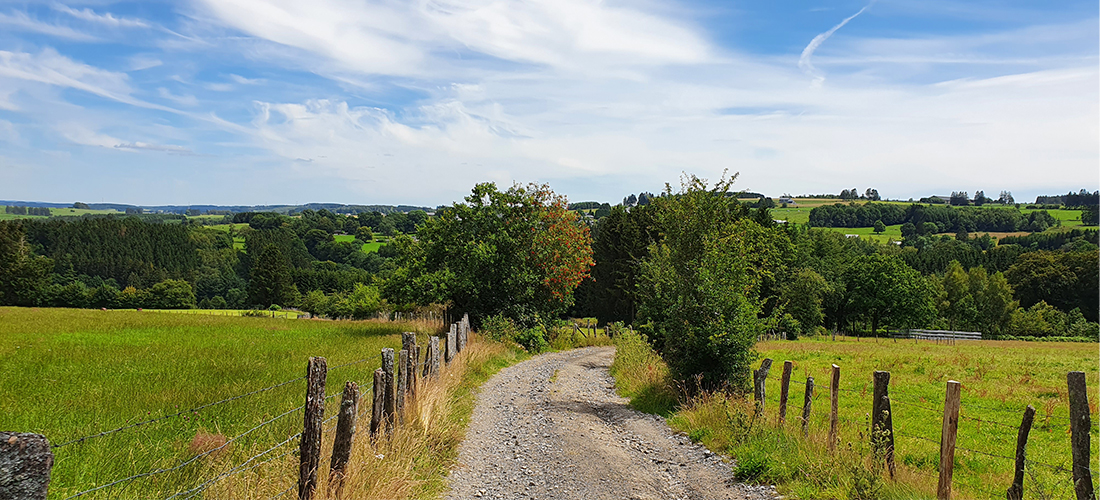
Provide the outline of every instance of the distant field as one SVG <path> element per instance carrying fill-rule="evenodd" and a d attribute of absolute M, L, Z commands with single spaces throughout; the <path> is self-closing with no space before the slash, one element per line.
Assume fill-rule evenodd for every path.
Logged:
<path fill-rule="evenodd" d="M 246 313 L 253 311 L 246 309 L 151 309 L 146 309 L 142 312 L 153 312 L 160 313 L 181 314 L 223 316 L 234 316 L 239 317 Z M 301 316 L 309 314 L 299 311 L 282 310 L 278 311 L 264 311 L 266 317 L 278 319 L 296 319 Z M 123 310 L 126 311 L 135 311 L 133 310 Z"/>
<path fill-rule="evenodd" d="M 374 233 L 373 240 L 362 245 L 362 251 L 366 253 L 376 252 L 384 245 L 387 238 L 379 233 Z M 351 235 L 335 235 L 335 241 L 339 242 L 343 241 L 350 242 L 355 242 L 355 237 Z"/>
<path fill-rule="evenodd" d="M 868 239 L 885 243 L 891 240 L 898 241 L 902 241 L 901 229 L 901 225 L 886 226 L 886 231 L 880 234 L 874 232 L 872 227 L 854 228 L 821 228 L 828 230 L 838 232 L 844 234 L 853 234 L 857 235 L 862 239 Z"/>
<path fill-rule="evenodd" d="M 55 445 L 80 437 L 167 415 L 302 377 L 309 356 L 326 356 L 329 369 L 326 394 L 336 395 L 347 379 L 369 388 L 369 376 L 379 365 L 379 349 L 400 346 L 399 332 L 418 329 L 410 324 L 342 321 L 289 321 L 280 319 L 141 312 L 32 308 L 0 308 L 0 429 L 44 434 Z M 63 498 L 88 488 L 154 469 L 177 466 L 212 445 L 202 442 L 200 431 L 234 437 L 303 404 L 304 382 L 300 380 L 254 395 L 54 449 L 56 460 L 50 487 L 51 498 Z M 293 411 L 239 440 L 224 451 L 196 461 L 179 470 L 107 488 L 84 498 L 161 498 L 194 485 L 222 463 L 238 463 L 301 430 L 302 412 Z M 327 399 L 326 416 L 333 415 L 340 399 Z"/>

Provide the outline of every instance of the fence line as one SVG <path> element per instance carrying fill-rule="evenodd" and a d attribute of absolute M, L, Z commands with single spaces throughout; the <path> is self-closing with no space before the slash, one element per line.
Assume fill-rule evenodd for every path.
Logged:
<path fill-rule="evenodd" d="M 1027 470 L 1028 466 L 1049 468 L 1057 474 L 1072 472 L 1078 500 L 1093 499 L 1090 477 L 1096 477 L 1097 472 L 1091 468 L 1088 443 L 1078 439 L 1078 434 L 1087 435 L 1092 429 L 1083 424 L 1091 419 L 1083 396 L 1086 392 L 1083 372 L 1070 372 L 1068 376 L 1071 413 L 1076 411 L 1078 422 L 1070 427 L 1072 434 L 1069 444 L 1073 450 L 1073 465 L 1069 467 L 1040 462 L 1024 455 L 1022 451 L 1026 445 L 1026 434 L 1023 426 L 1031 427 L 1029 415 L 1034 415 L 1034 409 L 1028 406 L 1022 426 L 962 414 L 963 409 L 982 408 L 981 405 L 961 404 L 959 396 L 960 383 L 948 380 L 947 399 L 942 410 L 924 404 L 925 398 L 899 391 L 889 385 L 889 373 L 876 371 L 874 394 L 884 397 L 881 406 L 876 399 L 871 417 L 876 417 L 881 407 L 884 418 L 872 418 L 871 445 L 882 452 L 893 478 L 894 436 L 922 441 L 935 445 L 939 449 L 940 461 L 937 497 L 941 500 L 951 499 L 952 475 L 955 450 L 962 452 L 1015 462 L 1016 470 Z M 825 397 L 834 390 L 826 384 L 809 384 L 791 376 L 790 361 L 784 363 L 783 376 L 779 379 L 767 376 L 773 360 L 764 359 L 759 370 L 753 370 L 756 387 L 754 398 L 757 402 L 757 416 L 763 411 L 764 403 L 778 401 L 779 423 L 784 421 L 782 413 L 790 394 L 789 385 L 802 384 L 826 392 L 809 394 L 811 398 Z M 983 423 L 995 426 L 1014 432 L 1016 457 L 992 452 L 958 446 L 956 441 L 959 421 L 976 422 L 979 434 Z M 943 433 L 939 440 L 898 431 L 893 427 L 896 422 L 897 408 L 890 407 L 894 403 L 943 417 Z M 831 454 L 834 450 L 832 441 L 837 439 L 835 431 L 837 413 L 835 405 L 830 416 L 829 449 Z M 866 396 L 867 388 L 859 390 L 837 388 L 838 391 L 856 392 Z M 769 396 L 767 388 L 769 381 L 780 386 Z M 909 471 L 933 477 L 914 466 Z M 1019 472 L 1012 488 L 1020 488 Z M 1077 407 L 1073 406 L 1074 397 L 1078 398 Z M 977 491 L 983 489 L 967 485 Z M 803 434 L 807 434 L 804 421 Z M 835 375 L 837 367 L 833 365 Z"/>
<path fill-rule="evenodd" d="M 311 467 L 300 466 L 299 470 L 311 469 L 313 476 L 298 478 L 299 496 L 304 500 L 311 498 L 316 484 L 317 453 L 321 448 L 319 440 L 336 428 L 336 440 L 345 455 L 337 466 L 335 445 L 330 467 L 342 467 L 347 461 L 346 453 L 355 434 L 346 431 L 355 424 L 344 421 L 345 417 L 354 419 L 364 414 L 374 404 L 359 404 L 356 413 L 344 413 L 338 410 L 326 418 L 321 418 L 329 401 L 339 395 L 357 395 L 363 402 L 368 391 L 375 394 L 372 402 L 379 401 L 379 393 L 384 390 L 389 398 L 415 398 L 422 371 L 425 383 L 438 376 L 441 361 L 450 364 L 465 347 L 470 329 L 469 316 L 465 316 L 437 343 L 434 337 L 420 357 L 422 346 L 417 345 L 415 333 L 403 333 L 400 368 L 393 363 L 393 349 L 383 349 L 381 354 L 343 363 L 327 370 L 324 358 L 311 358 L 307 375 L 189 409 L 71 440 L 51 447 L 55 449 L 198 411 L 268 391 L 307 379 L 316 400 L 307 394 L 306 404 L 283 412 L 227 440 L 220 445 L 168 467 L 157 468 L 115 480 L 68 496 L 66 500 L 80 497 L 143 478 L 178 471 L 239 441 L 259 430 L 299 411 L 305 411 L 305 424 L 302 432 L 296 433 L 235 465 L 191 487 L 186 486 L 165 498 L 185 500 L 195 497 L 222 480 L 294 454 L 294 449 L 272 457 L 274 452 L 296 440 L 300 442 L 303 464 L 307 463 L 307 450 L 310 455 Z M 386 387 L 376 386 L 373 381 L 366 383 L 363 392 L 344 393 L 358 386 L 345 385 L 345 389 L 321 397 L 327 381 L 328 371 L 372 361 L 383 358 L 383 367 L 389 371 Z M 385 433 L 392 432 L 394 425 L 404 424 L 402 405 L 395 407 L 387 404 L 384 411 L 388 413 Z M 279 498 L 294 489 L 292 485 L 274 497 Z M 405 392 L 394 395 L 395 389 Z M 372 421 L 372 439 L 375 425 Z"/>

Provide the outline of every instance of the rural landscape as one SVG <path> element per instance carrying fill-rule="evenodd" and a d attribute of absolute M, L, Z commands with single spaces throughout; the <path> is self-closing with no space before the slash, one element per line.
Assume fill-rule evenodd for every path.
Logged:
<path fill-rule="evenodd" d="M 687 176 L 679 189 L 628 197 L 617 203 L 570 202 L 543 184 L 500 188 L 479 183 L 461 204 L 401 212 L 394 207 L 286 207 L 278 212 L 184 213 L 7 205 L 2 235 L 3 428 L 44 435 L 56 457 L 49 483 L 50 498 L 263 498 L 300 491 L 303 452 L 304 362 L 323 356 L 330 376 L 321 381 L 325 472 L 348 381 L 359 385 L 362 418 L 340 495 L 348 498 L 430 497 L 447 493 L 478 386 L 500 369 L 549 352 L 615 347 L 608 367 L 618 393 L 631 407 L 664 418 L 676 432 L 722 456 L 732 482 L 775 486 L 777 493 L 798 498 L 920 498 L 934 496 L 943 469 L 940 462 L 945 383 L 961 383 L 951 487 L 957 498 L 1000 498 L 1015 480 L 1017 437 L 1028 406 L 1026 489 L 1038 498 L 1071 498 L 1080 479 L 1071 441 L 1083 430 L 1074 427 L 1068 372 L 1083 372 L 1090 473 L 1097 459 L 1098 262 L 1096 215 L 1100 192 L 1045 196 L 1042 204 L 980 203 L 982 197 L 924 201 L 869 200 L 866 195 L 756 198 L 733 189 L 734 177 L 712 184 Z M 423 393 L 409 397 L 398 417 L 386 417 L 384 402 L 369 392 L 398 349 L 406 366 L 395 379 Z M 877 390 L 873 373 L 889 372 L 890 435 L 887 460 L 870 417 Z M 410 367 L 428 376 L 432 355 L 403 345 L 402 332 L 424 347 L 434 335 L 447 379 L 405 379 Z M 394 431 L 365 424 L 382 401 L 379 417 L 394 419 Z M 448 328 L 469 328 L 469 344 L 463 345 Z M 757 385 L 758 365 L 776 363 Z M 899 236 L 874 237 L 900 226 Z"/>
<path fill-rule="evenodd" d="M 1097 500 L 1100 472 L 1100 6 L 1095 0 L 816 0 L 810 1 L 652 0 L 0 0 L 0 500 Z"/>

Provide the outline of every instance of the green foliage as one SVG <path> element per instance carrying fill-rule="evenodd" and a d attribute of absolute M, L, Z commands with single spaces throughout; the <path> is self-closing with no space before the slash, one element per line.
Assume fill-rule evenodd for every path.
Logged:
<path fill-rule="evenodd" d="M 485 318 L 480 329 L 480 333 L 495 341 L 512 342 L 518 344 L 530 353 L 537 353 L 546 350 L 549 346 L 544 334 L 544 329 L 540 326 L 524 328 L 516 324 L 515 320 L 503 315 L 494 315 Z"/>
<path fill-rule="evenodd" d="M 785 310 L 800 324 L 802 333 L 809 333 L 824 322 L 823 301 L 825 296 L 833 292 L 832 285 L 819 274 L 811 268 L 801 268 L 794 272 L 790 279 L 783 284 L 781 291 L 781 297 L 785 304 Z"/>
<path fill-rule="evenodd" d="M 695 177 L 684 179 L 680 192 L 674 195 L 669 187 L 667 196 L 657 200 L 659 224 L 665 236 L 661 242 L 651 247 L 648 258 L 642 265 L 639 316 L 654 337 L 656 347 L 677 379 L 687 379 L 700 374 L 706 388 L 730 383 L 739 388 L 748 387 L 748 366 L 755 356 L 752 349 L 756 336 L 764 329 L 762 292 L 784 267 L 783 248 L 790 248 L 785 233 L 774 227 L 765 227 L 750 218 L 750 210 L 727 195 L 735 177 L 719 181 L 713 189 L 708 189 L 706 182 Z"/>
<path fill-rule="evenodd" d="M 952 261 L 940 282 L 943 293 L 939 303 L 940 315 L 947 320 L 949 329 L 956 330 L 979 331 L 987 335 L 998 335 L 1004 333 L 1012 313 L 1018 305 L 1012 298 L 1013 292 L 1007 281 L 1001 273 L 988 274 L 983 267 L 973 267 L 967 273 L 958 262 Z"/>
<path fill-rule="evenodd" d="M 936 312 L 930 283 L 898 257 L 880 254 L 857 257 L 845 273 L 848 302 L 855 312 L 870 319 L 872 334 L 876 333 L 882 321 L 903 328 L 930 324 L 935 317 Z"/>
<path fill-rule="evenodd" d="M 615 206 L 609 211 L 609 215 L 600 219 L 594 231 L 593 249 L 595 264 L 592 270 L 592 280 L 585 281 L 578 290 L 578 295 L 585 294 L 577 305 L 584 308 L 580 315 L 592 314 L 604 322 L 633 321 L 637 306 L 637 287 L 642 261 L 648 256 L 650 245 L 657 242 L 660 236 L 657 221 L 657 209 L 655 205 L 637 206 L 628 212 L 623 206 Z"/>
<path fill-rule="evenodd" d="M 272 244 L 267 246 L 260 254 L 253 267 L 248 287 L 249 301 L 253 304 L 265 307 L 273 304 L 296 305 L 300 298 L 298 290 L 291 281 L 289 262 L 277 246 Z"/>
<path fill-rule="evenodd" d="M 591 266 L 591 249 L 587 228 L 576 224 L 575 214 L 566 210 L 565 200 L 553 194 L 547 186 L 514 186 L 506 191 L 499 191 L 494 184 L 478 184 L 466 200 L 442 211 L 421 227 L 416 240 L 401 237 L 394 243 L 400 265 L 386 284 L 385 297 L 392 302 L 402 304 L 448 303 L 458 311 L 468 312 L 476 323 L 489 316 L 503 314 L 526 328 L 563 312 L 572 304 L 574 291 Z"/>

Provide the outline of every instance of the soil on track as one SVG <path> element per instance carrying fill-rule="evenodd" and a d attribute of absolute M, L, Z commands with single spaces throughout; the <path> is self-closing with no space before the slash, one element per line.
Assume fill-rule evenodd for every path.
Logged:
<path fill-rule="evenodd" d="M 774 488 L 739 484 L 734 480 L 729 463 L 671 430 L 661 417 L 635 411 L 614 390 L 614 379 L 607 373 L 614 356 L 614 347 L 595 347 L 542 355 L 501 371 L 482 387 L 466 437 L 459 451 L 459 463 L 451 475 L 448 499 L 494 498 L 673 499 L 776 499 Z"/>

